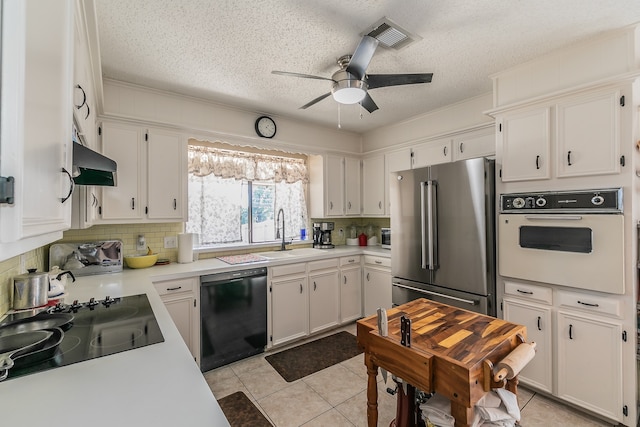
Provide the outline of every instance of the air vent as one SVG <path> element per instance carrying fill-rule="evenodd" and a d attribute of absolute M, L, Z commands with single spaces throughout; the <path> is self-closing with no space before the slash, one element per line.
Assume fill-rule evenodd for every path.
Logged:
<path fill-rule="evenodd" d="M 379 46 L 392 49 L 399 50 L 411 44 L 416 41 L 421 40 L 421 37 L 412 34 L 391 21 L 388 18 L 384 17 L 383 18 L 363 32 L 361 35 L 367 35 L 378 39 L 380 43 Z"/>

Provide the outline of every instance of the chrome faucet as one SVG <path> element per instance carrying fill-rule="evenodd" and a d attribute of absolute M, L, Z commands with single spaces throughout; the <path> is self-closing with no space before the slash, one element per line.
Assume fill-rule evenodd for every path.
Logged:
<path fill-rule="evenodd" d="M 279 223 L 280 219 L 280 215 L 282 214 L 282 239 L 280 251 L 286 251 L 285 244 L 285 216 L 283 208 L 280 208 L 277 215 L 276 223 Z M 276 233 L 276 239 L 280 238 L 280 229 L 278 226 Z"/>

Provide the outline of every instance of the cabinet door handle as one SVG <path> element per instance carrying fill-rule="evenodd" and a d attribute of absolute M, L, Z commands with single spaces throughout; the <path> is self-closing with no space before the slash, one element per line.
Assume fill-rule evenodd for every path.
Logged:
<path fill-rule="evenodd" d="M 352 205 L 351 204 L 350 200 L 348 203 L 348 209 L 350 210 Z"/>
<path fill-rule="evenodd" d="M 568 151 L 567 154 L 567 158 L 568 166 L 571 166 L 572 165 L 571 160 L 571 151 Z"/>
<path fill-rule="evenodd" d="M 132 198 L 131 201 L 131 209 L 134 210 L 135 208 L 135 198 Z"/>
<path fill-rule="evenodd" d="M 541 318 L 539 315 L 537 318 L 537 326 L 539 331 L 541 331 L 542 330 L 541 325 Z"/>
<path fill-rule="evenodd" d="M 459 147 L 460 154 L 461 152 L 462 154 L 464 150 L 463 146 L 463 142 L 460 142 Z"/>
<path fill-rule="evenodd" d="M 300 292 L 302 295 L 303 291 L 303 287 L 301 283 L 300 284 Z"/>
<path fill-rule="evenodd" d="M 81 103 L 78 105 L 76 105 L 76 108 L 79 109 L 83 107 L 86 103 L 87 98 L 86 93 L 82 87 L 78 84 L 77 86 L 76 84 L 76 88 L 81 90 L 83 95 L 83 99 Z"/>
<path fill-rule="evenodd" d="M 379 209 L 382 209 L 382 201 L 379 201 L 379 205 L 378 203 Z"/>
<path fill-rule="evenodd" d="M 447 156 L 447 148 L 445 145 L 443 148 L 443 155 L 446 156 Z"/>
<path fill-rule="evenodd" d="M 168 288 L 165 290 L 169 291 L 173 291 L 178 290 L 182 288 L 181 286 L 177 286 L 177 287 Z"/>
<path fill-rule="evenodd" d="M 378 260 L 376 260 L 375 263 L 378 264 L 382 264 L 382 262 Z"/>
<path fill-rule="evenodd" d="M 343 276 L 344 282 L 345 285 L 347 283 L 347 279 L 346 275 Z"/>
<path fill-rule="evenodd" d="M 329 207 L 331 211 L 333 208 L 333 204 L 331 200 L 329 203 Z"/>
<path fill-rule="evenodd" d="M 533 295 L 533 292 L 529 291 L 525 291 L 518 289 L 517 288 L 517 292 L 524 294 L 531 295 Z"/>
<path fill-rule="evenodd" d="M 89 104 L 86 104 L 87 110 L 86 117 L 85 115 L 85 120 L 89 117 L 90 113 L 90 109 Z"/>
<path fill-rule="evenodd" d="M 577 303 L 585 306 L 592 307 L 599 307 L 599 304 L 595 303 L 589 303 L 581 301 L 578 300 Z"/>
<path fill-rule="evenodd" d="M 572 324 L 570 324 L 569 327 L 569 337 L 572 341 L 573 340 L 572 329 Z"/>
<path fill-rule="evenodd" d="M 368 282 L 370 279 L 370 273 L 367 273 L 366 278 Z"/>
<path fill-rule="evenodd" d="M 66 174 L 68 176 L 70 183 L 70 188 L 68 193 L 66 197 L 61 198 L 61 203 L 65 203 L 71 196 L 75 186 L 75 183 L 70 173 L 63 167 L 61 170 L 61 172 Z"/>
<path fill-rule="evenodd" d="M 537 154 L 535 163 L 536 165 L 536 169 L 540 169 L 540 156 L 538 155 Z"/>
<path fill-rule="evenodd" d="M 349 259 L 348 262 L 350 263 L 354 263 L 355 261 L 355 259 Z"/>
<path fill-rule="evenodd" d="M 177 208 L 177 200 L 175 197 L 173 200 L 173 207 L 175 211 Z"/>
<path fill-rule="evenodd" d="M 317 285 L 315 281 L 313 282 L 314 286 L 314 291 L 316 291 L 317 287 Z"/>

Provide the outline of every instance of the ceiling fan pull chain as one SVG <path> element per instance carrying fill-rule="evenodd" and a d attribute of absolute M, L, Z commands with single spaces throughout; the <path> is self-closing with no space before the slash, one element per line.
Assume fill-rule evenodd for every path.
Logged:
<path fill-rule="evenodd" d="M 363 117 L 363 109 L 362 102 L 359 103 L 360 107 L 359 111 L 360 113 L 360 118 L 362 121 Z"/>
<path fill-rule="evenodd" d="M 338 128 L 341 129 L 341 105 L 342 104 L 338 103 Z"/>

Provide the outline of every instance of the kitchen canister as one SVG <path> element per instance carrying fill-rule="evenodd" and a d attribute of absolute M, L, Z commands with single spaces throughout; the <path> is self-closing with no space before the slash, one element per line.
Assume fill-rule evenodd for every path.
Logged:
<path fill-rule="evenodd" d="M 13 309 L 18 310 L 33 308 L 48 304 L 49 278 L 48 272 L 37 272 L 36 269 L 29 269 L 27 273 L 13 277 Z"/>
<path fill-rule="evenodd" d="M 178 263 L 188 263 L 193 262 L 193 233 L 182 233 L 178 235 Z"/>

